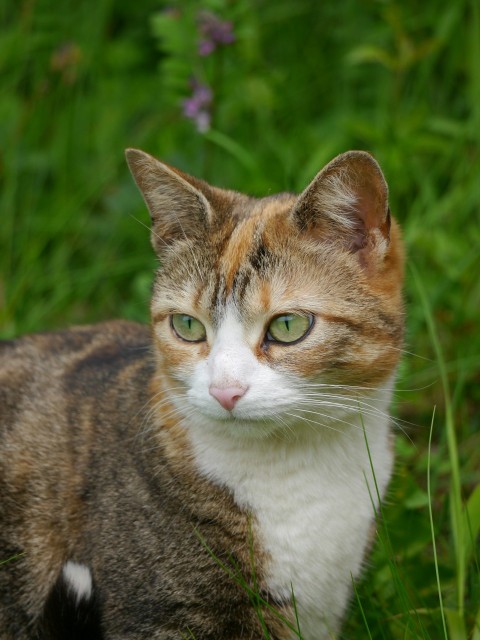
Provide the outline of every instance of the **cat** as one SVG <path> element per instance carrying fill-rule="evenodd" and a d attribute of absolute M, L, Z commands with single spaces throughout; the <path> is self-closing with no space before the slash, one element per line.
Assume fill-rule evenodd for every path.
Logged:
<path fill-rule="evenodd" d="M 153 285 L 150 328 L 122 320 L 3 341 L 0 352 L 0 638 L 4 640 L 59 638 L 243 640 L 259 638 L 321 640 L 337 635 L 373 534 L 374 512 L 391 476 L 393 457 L 389 404 L 403 337 L 404 314 L 402 299 L 403 250 L 400 229 L 389 213 L 387 184 L 376 160 L 363 150 L 344 153 L 326 165 L 300 195 L 283 193 L 258 199 L 211 186 L 141 152 L 130 148 L 126 159 L 152 217 L 152 242 L 160 263 Z M 62 601 L 86 610 L 91 632 L 62 632 Z"/>

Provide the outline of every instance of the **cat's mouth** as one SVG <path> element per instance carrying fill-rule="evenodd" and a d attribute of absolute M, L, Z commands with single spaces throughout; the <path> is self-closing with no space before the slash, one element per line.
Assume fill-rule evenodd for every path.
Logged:
<path fill-rule="evenodd" d="M 220 418 L 219 421 L 225 424 L 238 426 L 240 427 L 243 425 L 251 425 L 266 424 L 267 422 L 265 419 L 253 417 L 247 417 L 231 414 L 231 415 Z"/>
<path fill-rule="evenodd" d="M 263 438 L 271 436 L 273 434 L 278 434 L 287 428 L 285 421 L 262 415 L 246 415 L 238 410 L 225 412 L 225 415 L 215 415 L 202 411 L 197 414 L 198 418 L 197 423 L 201 429 L 210 429 L 222 431 L 230 436 L 245 438 Z"/>
<path fill-rule="evenodd" d="M 266 424 L 271 422 L 264 417 L 260 416 L 247 415 L 234 411 L 230 411 L 224 415 L 220 415 L 204 414 L 206 419 L 217 423 L 230 426 L 241 427 L 244 425 L 257 425 Z"/>
<path fill-rule="evenodd" d="M 247 419 L 233 417 L 219 422 L 217 426 L 219 427 L 233 437 L 259 439 L 267 438 L 279 432 L 279 426 L 272 422 L 268 422 L 264 420 L 256 419 L 247 420 Z"/>
<path fill-rule="evenodd" d="M 280 418 L 281 412 L 277 410 L 273 416 L 272 410 L 262 411 L 254 411 L 241 407 L 236 407 L 232 410 L 222 410 L 221 413 L 214 410 L 205 409 L 201 411 L 205 418 L 222 424 L 239 426 L 246 425 L 275 425 L 279 426 L 281 422 Z"/>

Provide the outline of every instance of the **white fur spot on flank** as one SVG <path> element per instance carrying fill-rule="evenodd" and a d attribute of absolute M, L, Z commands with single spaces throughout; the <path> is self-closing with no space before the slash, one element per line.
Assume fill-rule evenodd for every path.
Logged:
<path fill-rule="evenodd" d="M 92 594 L 92 577 L 89 568 L 84 565 L 72 561 L 68 561 L 63 568 L 63 577 L 72 592 L 76 593 L 76 599 L 77 603 L 84 599 L 89 600 Z"/>

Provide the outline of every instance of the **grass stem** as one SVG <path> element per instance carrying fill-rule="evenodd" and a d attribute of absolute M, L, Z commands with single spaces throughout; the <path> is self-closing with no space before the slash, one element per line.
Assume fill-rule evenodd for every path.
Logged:
<path fill-rule="evenodd" d="M 440 609 L 445 640 L 448 640 L 448 635 L 445 614 L 443 605 L 443 601 L 439 570 L 439 564 L 437 554 L 435 533 L 432 506 L 431 483 L 431 449 L 432 437 L 435 413 L 435 408 L 434 408 L 431 421 L 429 436 L 428 450 L 427 467 L 427 487 L 428 503 L 431 532 L 436 577 L 439 601 Z"/>

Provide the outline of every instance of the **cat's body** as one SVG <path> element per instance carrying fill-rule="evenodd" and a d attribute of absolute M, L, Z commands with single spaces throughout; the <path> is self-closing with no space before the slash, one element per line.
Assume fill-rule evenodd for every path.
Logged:
<path fill-rule="evenodd" d="M 270 637 L 277 640 L 296 638 L 297 618 L 304 640 L 321 640 L 337 632 L 349 598 L 352 577 L 359 575 L 372 524 L 377 495 L 371 471 L 370 453 L 380 494 L 384 493 L 392 468 L 388 407 L 402 336 L 403 317 L 401 302 L 402 254 L 397 225 L 390 227 L 385 184 L 377 164 L 364 152 L 345 154 L 329 165 L 300 197 L 287 194 L 258 200 L 213 188 L 176 171 L 139 152 L 130 152 L 130 164 L 153 218 L 153 242 L 162 263 L 152 295 L 152 331 L 132 323 L 118 322 L 29 337 L 0 346 L 0 560 L 18 556 L 0 567 L 0 638 L 4 640 L 50 637 L 44 618 L 44 607 L 61 576 L 80 601 L 94 597 L 103 638 L 242 640 Z"/>

